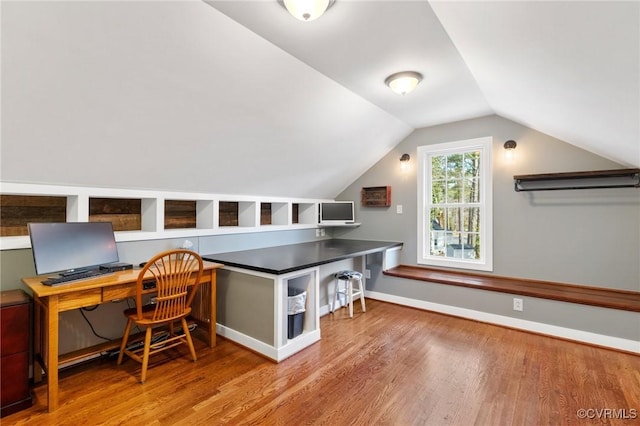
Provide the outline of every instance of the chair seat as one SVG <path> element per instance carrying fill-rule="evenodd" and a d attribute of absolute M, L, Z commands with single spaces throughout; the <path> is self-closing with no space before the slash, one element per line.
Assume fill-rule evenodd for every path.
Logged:
<path fill-rule="evenodd" d="M 135 308 L 129 308 L 124 311 L 124 314 L 126 317 L 135 316 L 137 315 L 137 308 L 133 307 Z M 143 314 L 153 311 L 154 307 L 154 305 L 153 304 L 150 304 L 142 306 Z"/>
<path fill-rule="evenodd" d="M 143 318 L 138 320 L 137 315 L 137 308 L 130 308 L 126 309 L 123 313 L 127 318 L 136 319 L 141 323 L 149 322 L 153 320 L 153 316 L 155 312 L 155 304 L 147 304 L 142 307 L 142 312 Z M 187 316 L 191 312 L 191 308 L 189 307 L 185 309 L 187 310 Z M 168 319 L 167 322 L 168 322 L 174 319 Z M 175 318 L 176 320 L 180 318 L 180 316 Z"/>
<path fill-rule="evenodd" d="M 340 280 L 361 279 L 362 279 L 362 273 L 352 270 L 345 270 L 335 273 L 334 276 L 335 278 Z"/>

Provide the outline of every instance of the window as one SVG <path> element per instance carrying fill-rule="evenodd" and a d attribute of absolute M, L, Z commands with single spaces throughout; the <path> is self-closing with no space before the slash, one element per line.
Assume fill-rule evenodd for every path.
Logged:
<path fill-rule="evenodd" d="M 476 139 L 418 147 L 418 205 L 420 210 L 418 220 L 418 263 L 436 266 L 444 266 L 488 271 L 492 270 L 492 137 Z"/>

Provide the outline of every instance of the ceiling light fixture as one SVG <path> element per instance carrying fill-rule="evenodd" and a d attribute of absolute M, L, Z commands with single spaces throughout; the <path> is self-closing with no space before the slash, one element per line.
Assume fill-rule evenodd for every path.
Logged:
<path fill-rule="evenodd" d="M 303 21 L 311 21 L 318 18 L 334 4 L 335 0 L 278 0 L 278 2 L 286 8 L 292 16 Z"/>
<path fill-rule="evenodd" d="M 404 95 L 412 91 L 419 83 L 423 77 L 420 73 L 413 71 L 406 71 L 402 72 L 394 73 L 385 79 L 385 84 L 391 88 L 396 94 Z"/>

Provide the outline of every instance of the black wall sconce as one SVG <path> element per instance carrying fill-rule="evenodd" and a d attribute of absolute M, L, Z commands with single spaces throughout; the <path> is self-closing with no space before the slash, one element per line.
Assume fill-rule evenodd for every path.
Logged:
<path fill-rule="evenodd" d="M 512 140 L 507 140 L 504 144 L 505 153 L 504 153 L 506 161 L 510 161 L 514 158 L 515 154 L 515 150 L 517 145 L 516 141 Z"/>
<path fill-rule="evenodd" d="M 400 158 L 401 171 L 402 170 L 407 170 L 409 165 L 410 157 L 410 155 L 406 153 L 404 153 Z"/>

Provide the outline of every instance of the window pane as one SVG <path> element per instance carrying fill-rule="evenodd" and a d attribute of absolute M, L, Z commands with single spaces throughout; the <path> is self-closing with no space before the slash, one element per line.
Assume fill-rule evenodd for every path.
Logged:
<path fill-rule="evenodd" d="M 469 259 L 480 259 L 480 239 L 478 233 L 469 233 L 464 235 L 464 240 L 465 242 L 463 250 L 463 254 L 464 258 Z"/>
<path fill-rule="evenodd" d="M 432 181 L 432 204 L 441 204 L 445 202 L 445 181 L 441 180 L 437 181 Z"/>
<path fill-rule="evenodd" d="M 478 177 L 480 170 L 480 151 L 470 151 L 464 153 L 464 162 L 463 169 L 464 177 Z"/>
<path fill-rule="evenodd" d="M 436 231 L 445 229 L 445 208 L 432 208 L 430 212 L 430 229 Z"/>
<path fill-rule="evenodd" d="M 446 258 L 455 258 L 460 256 L 460 250 L 462 234 L 459 232 L 447 232 L 446 237 Z"/>
<path fill-rule="evenodd" d="M 480 208 L 463 208 L 463 219 L 462 230 L 466 232 L 479 232 L 480 222 Z"/>
<path fill-rule="evenodd" d="M 480 184 L 479 179 L 465 179 L 464 184 L 464 189 L 463 202 L 468 203 L 480 203 Z"/>
<path fill-rule="evenodd" d="M 433 256 L 445 256 L 445 232 L 441 231 L 432 231 L 430 241 L 430 248 L 429 253 Z"/>
<path fill-rule="evenodd" d="M 447 181 L 446 202 L 449 203 L 460 203 L 462 199 L 462 180 L 451 180 Z"/>
<path fill-rule="evenodd" d="M 446 232 L 446 242 L 447 246 L 458 244 L 461 242 L 461 234 L 458 232 Z"/>
<path fill-rule="evenodd" d="M 433 180 L 442 179 L 446 179 L 446 157 L 442 156 L 432 156 L 431 159 L 431 176 Z"/>
<path fill-rule="evenodd" d="M 461 208 L 446 208 L 447 215 L 446 229 L 450 231 L 461 231 Z"/>
<path fill-rule="evenodd" d="M 447 177 L 449 179 L 462 178 L 463 174 L 463 154 L 457 153 L 448 155 L 446 159 Z"/>

